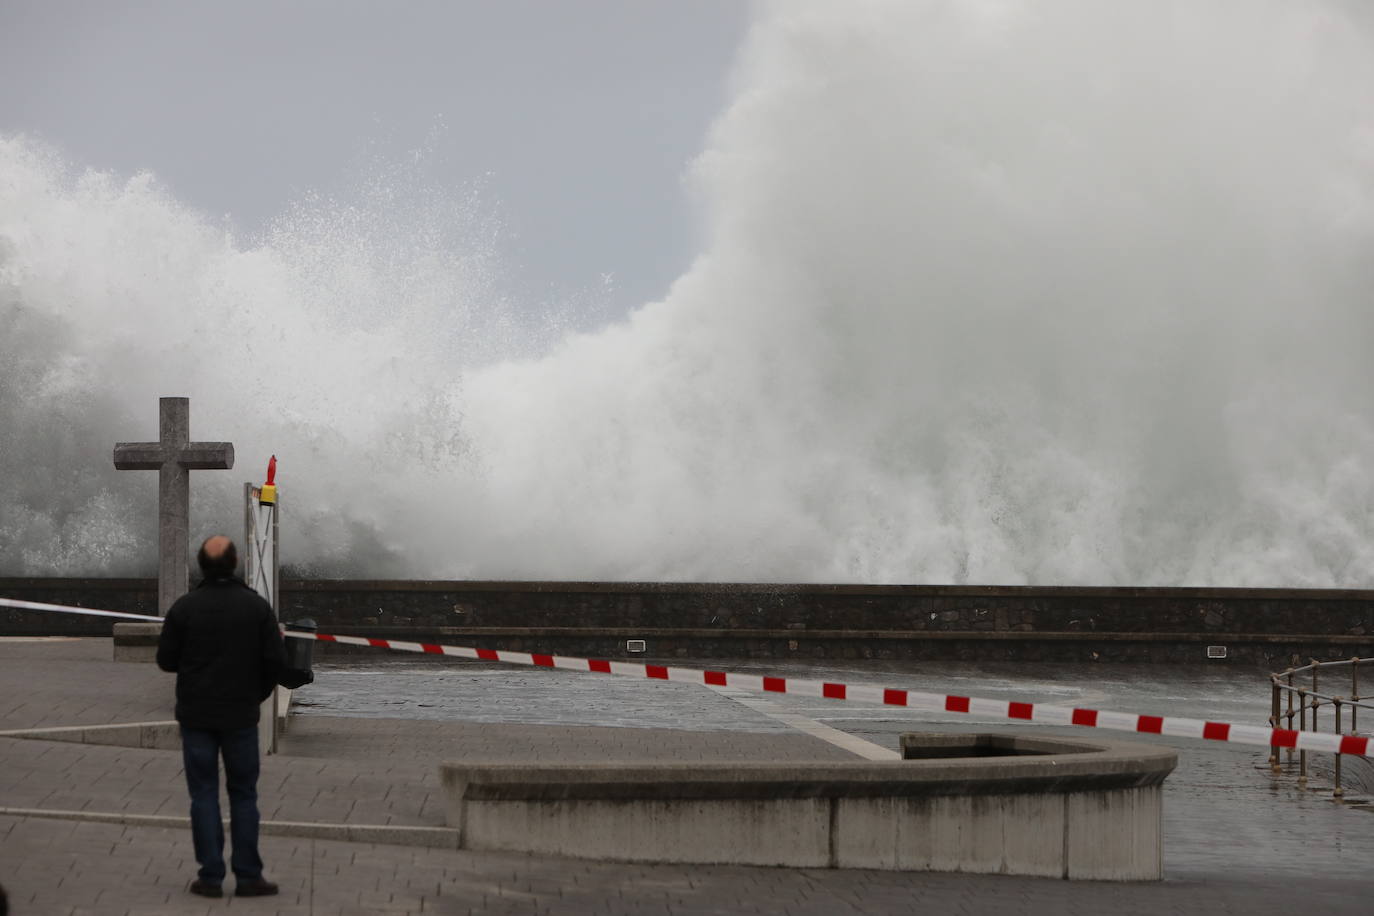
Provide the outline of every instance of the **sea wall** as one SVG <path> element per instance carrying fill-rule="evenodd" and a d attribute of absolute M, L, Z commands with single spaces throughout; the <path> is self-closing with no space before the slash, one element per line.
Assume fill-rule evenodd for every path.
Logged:
<path fill-rule="evenodd" d="M 667 658 L 760 658 L 810 660 L 909 659 L 1198 662 L 1285 665 L 1292 656 L 1328 658 L 1374 655 L 1374 591 L 1349 590 L 664 583 L 285 580 L 280 615 L 285 620 L 313 617 L 324 632 L 463 644 L 491 648 L 611 657 L 633 654 L 626 642 L 643 639 L 645 656 Z M 0 579 L 0 597 L 155 614 L 155 583 L 150 579 Z M 0 635 L 109 635 L 112 620 L 0 608 Z M 371 650 L 319 645 L 321 654 Z M 1208 647 L 1225 647 L 1225 659 L 1209 658 Z"/>

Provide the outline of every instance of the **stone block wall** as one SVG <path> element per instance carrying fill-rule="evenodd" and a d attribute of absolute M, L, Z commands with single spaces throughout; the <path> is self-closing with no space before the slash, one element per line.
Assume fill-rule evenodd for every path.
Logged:
<path fill-rule="evenodd" d="M 595 657 L 625 657 L 627 640 L 644 639 L 647 656 L 665 658 L 764 658 L 810 660 L 901 659 L 1188 662 L 1206 660 L 1207 645 L 1226 646 L 1226 663 L 1243 662 L 1281 667 L 1293 656 L 1331 658 L 1374 655 L 1374 591 L 1270 589 L 989 587 L 660 583 L 284 580 L 281 619 L 315 618 L 321 631 Z M 153 614 L 157 597 L 152 580 L 0 579 L 0 597 Z M 0 609 L 0 635 L 109 635 L 111 620 Z M 322 655 L 346 651 L 343 647 L 319 646 Z"/>

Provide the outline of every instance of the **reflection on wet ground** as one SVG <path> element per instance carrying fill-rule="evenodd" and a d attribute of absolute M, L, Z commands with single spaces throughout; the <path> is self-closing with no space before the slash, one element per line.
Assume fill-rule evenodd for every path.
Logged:
<path fill-rule="evenodd" d="M 316 683 L 297 693 L 297 713 L 488 722 L 784 732 L 789 726 L 717 693 L 695 685 L 441 659 L 386 661 L 318 668 Z M 1308 790 L 1299 788 L 1293 775 L 1272 776 L 1266 750 L 1150 735 L 1148 743 L 1169 745 L 1180 750 L 1179 766 L 1165 784 L 1165 857 L 1170 880 L 1205 880 L 1209 874 L 1256 871 L 1268 875 L 1374 877 L 1374 814 L 1357 804 L 1364 797 L 1349 788 L 1346 805 L 1331 800 L 1328 757 L 1319 762 Z M 1268 683 L 1263 670 L 1233 666 L 1054 666 L 1039 664 L 889 663 L 831 666 L 693 663 L 677 659 L 674 664 L 974 696 L 1263 725 L 1269 712 Z M 900 732 L 916 730 L 993 730 L 1089 736 L 1094 730 L 1050 727 L 967 716 L 768 694 L 767 700 L 786 712 L 802 715 L 895 750 Z M 1127 733 L 1106 732 L 1101 735 L 1129 741 Z"/>

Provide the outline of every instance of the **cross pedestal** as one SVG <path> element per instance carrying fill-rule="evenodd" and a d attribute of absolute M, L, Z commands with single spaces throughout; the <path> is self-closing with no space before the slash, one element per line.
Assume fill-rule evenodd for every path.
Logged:
<path fill-rule="evenodd" d="M 188 565 L 189 547 L 189 471 L 193 469 L 231 469 L 234 462 L 233 445 L 227 442 L 191 442 L 189 438 L 189 398 L 165 397 L 160 399 L 160 442 L 117 443 L 112 454 L 115 467 L 121 470 L 159 470 L 159 545 L 158 612 L 164 617 L 172 603 L 186 591 L 189 585 Z"/>

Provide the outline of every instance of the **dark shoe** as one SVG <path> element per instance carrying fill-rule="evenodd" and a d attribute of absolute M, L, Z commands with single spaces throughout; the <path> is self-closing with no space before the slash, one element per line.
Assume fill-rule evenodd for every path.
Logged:
<path fill-rule="evenodd" d="M 261 878 L 254 879 L 240 879 L 236 882 L 235 895 L 241 897 L 269 896 L 279 894 L 278 885 Z"/>
<path fill-rule="evenodd" d="M 198 879 L 191 883 L 189 890 L 193 894 L 210 898 L 219 898 L 223 896 L 222 886 L 217 883 L 211 883 Z"/>

